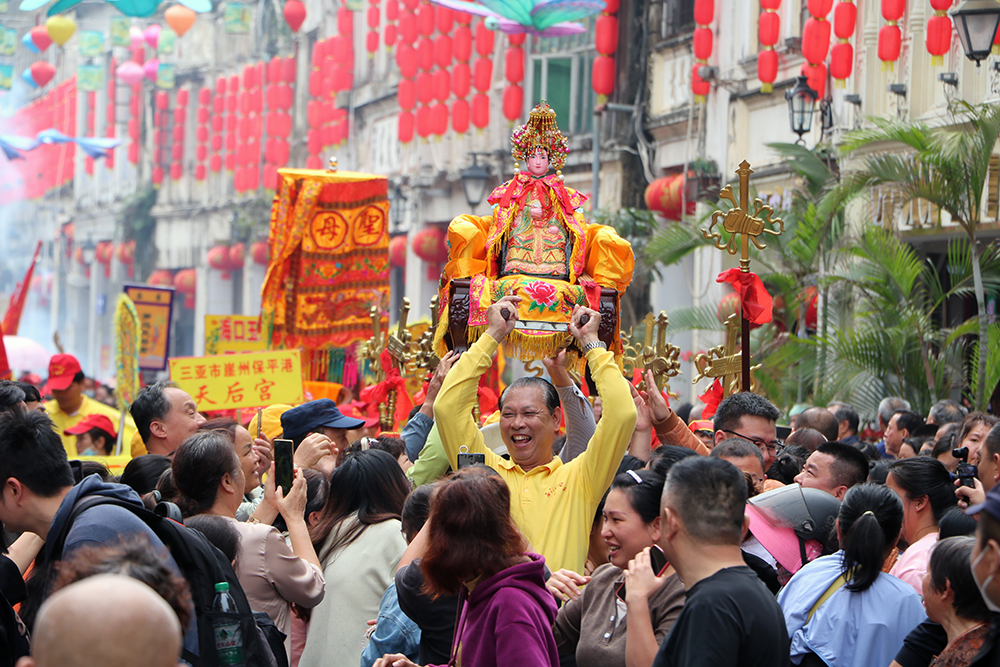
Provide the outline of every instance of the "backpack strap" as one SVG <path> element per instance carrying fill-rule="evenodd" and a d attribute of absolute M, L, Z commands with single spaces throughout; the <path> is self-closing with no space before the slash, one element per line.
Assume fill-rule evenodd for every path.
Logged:
<path fill-rule="evenodd" d="M 82 513 L 98 505 L 114 505 L 129 510 L 138 518 L 142 520 L 155 532 L 157 523 L 163 518 L 153 514 L 143 507 L 139 507 L 133 503 L 117 498 L 99 495 L 89 495 L 78 499 L 74 505 L 59 534 L 53 539 L 51 535 L 45 546 L 46 560 L 60 560 L 66 539 L 76 520 Z"/>

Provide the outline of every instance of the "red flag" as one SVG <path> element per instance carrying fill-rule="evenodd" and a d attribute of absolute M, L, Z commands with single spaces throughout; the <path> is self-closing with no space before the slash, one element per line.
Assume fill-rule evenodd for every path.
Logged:
<path fill-rule="evenodd" d="M 3 333 L 4 329 L 0 325 L 0 379 L 12 379 L 12 375 L 7 356 L 5 345 L 3 341 Z"/>
<path fill-rule="evenodd" d="M 39 240 L 32 261 L 26 273 L 23 281 L 16 286 L 11 298 L 7 311 L 3 319 L 2 325 L 3 331 L 10 335 L 17 335 L 20 320 L 23 310 L 34 269 L 43 243 Z M 7 357 L 4 353 L 4 361 Z"/>
<path fill-rule="evenodd" d="M 702 413 L 702 419 L 710 419 L 714 416 L 723 397 L 723 389 L 720 380 L 716 379 L 709 389 L 699 397 L 705 404 Z"/>
<path fill-rule="evenodd" d="M 751 322 L 757 324 L 764 324 L 772 320 L 772 298 L 757 275 L 751 272 L 743 272 L 735 268 L 720 273 L 717 278 L 718 283 L 730 283 L 739 291 L 743 315 Z"/>

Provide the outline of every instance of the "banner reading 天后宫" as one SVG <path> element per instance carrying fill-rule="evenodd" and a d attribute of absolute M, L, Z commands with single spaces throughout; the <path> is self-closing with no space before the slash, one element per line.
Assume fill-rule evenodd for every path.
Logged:
<path fill-rule="evenodd" d="M 297 405 L 304 400 L 300 354 L 297 349 L 243 354 L 177 358 L 170 359 L 170 379 L 179 387 L 191 395 L 200 410 L 221 410 L 265 406 L 277 403 Z"/>

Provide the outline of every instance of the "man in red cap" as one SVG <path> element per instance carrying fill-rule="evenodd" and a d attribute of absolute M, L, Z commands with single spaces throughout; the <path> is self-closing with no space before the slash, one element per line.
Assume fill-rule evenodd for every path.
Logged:
<path fill-rule="evenodd" d="M 103 414 L 93 414 L 88 416 L 75 426 L 65 430 L 66 435 L 76 435 L 76 445 L 77 451 L 80 456 L 104 456 L 113 455 L 117 439 L 117 431 L 109 418 Z"/>
<path fill-rule="evenodd" d="M 47 387 L 51 390 L 54 400 L 47 402 L 45 406 L 48 414 L 52 420 L 69 457 L 77 457 L 76 436 L 67 433 L 67 429 L 76 426 L 89 416 L 98 414 L 107 416 L 116 434 L 119 429 L 120 412 L 101 403 L 84 394 L 84 386 L 85 376 L 78 361 L 72 354 L 57 354 L 50 359 Z M 128 444 L 136 428 L 131 416 L 127 415 L 124 427 L 124 442 Z"/>

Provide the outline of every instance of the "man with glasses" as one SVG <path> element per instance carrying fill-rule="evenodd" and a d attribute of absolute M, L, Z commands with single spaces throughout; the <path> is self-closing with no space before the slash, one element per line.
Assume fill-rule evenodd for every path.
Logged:
<path fill-rule="evenodd" d="M 764 460 L 764 470 L 768 471 L 782 446 L 782 442 L 776 438 L 776 422 L 780 415 L 778 409 L 768 400 L 762 396 L 749 392 L 743 392 L 729 396 L 721 402 L 716 412 L 713 425 L 715 430 L 714 439 L 715 445 L 719 445 L 722 441 L 734 436 L 750 441 L 760 450 Z"/>
<path fill-rule="evenodd" d="M 487 331 L 461 356 L 444 381 L 434 405 L 435 422 L 452 468 L 457 469 L 460 452 L 483 453 L 485 464 L 495 469 L 508 485 L 511 493 L 511 514 L 535 551 L 544 556 L 552 573 L 564 568 L 576 573 L 583 573 L 595 510 L 610 485 L 631 438 L 638 414 L 629 386 L 615 362 L 614 356 L 596 336 L 601 317 L 597 311 L 576 305 L 568 328 L 586 359 L 605 410 L 584 452 L 565 465 L 553 452 L 553 443 L 563 417 L 558 393 L 548 381 L 540 378 L 521 378 L 510 385 L 499 399 L 500 430 L 511 459 L 504 460 L 485 447 L 483 437 L 471 413 L 477 402 L 480 376 L 491 367 L 493 353 L 516 325 L 518 297 L 501 298 L 487 310 Z M 582 323 L 583 314 L 589 316 L 589 322 Z"/>

